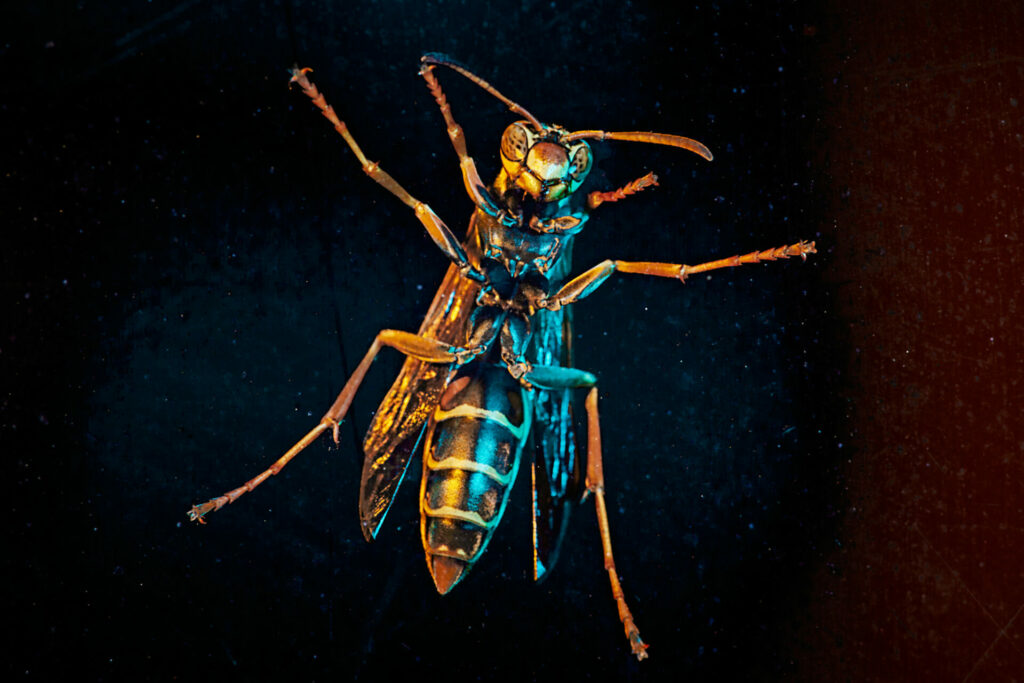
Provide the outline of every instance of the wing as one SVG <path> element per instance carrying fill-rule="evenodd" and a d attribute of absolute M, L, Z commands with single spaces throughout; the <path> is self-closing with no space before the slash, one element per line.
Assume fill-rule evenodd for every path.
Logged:
<path fill-rule="evenodd" d="M 359 502 L 361 528 L 367 541 L 375 538 L 422 437 L 428 420 L 437 404 L 447 382 L 450 366 L 423 362 L 407 357 L 399 374 L 375 414 L 363 443 L 365 457 L 362 471 Z M 418 332 L 422 335 L 451 343 L 461 342 L 480 287 L 478 283 L 460 276 L 455 265 L 450 265 Z"/>
<path fill-rule="evenodd" d="M 573 417 L 573 395 L 570 389 L 554 391 L 538 391 L 534 401 L 534 434 L 535 454 L 533 466 L 533 511 L 534 579 L 541 581 L 555 564 L 573 503 L 579 498 L 580 468 Z M 530 362 L 541 365 L 572 366 L 572 317 L 571 306 L 557 311 L 539 310 L 533 318 L 533 334 L 528 355 Z M 563 247 L 563 262 L 552 273 L 554 283 L 565 278 L 571 264 L 571 242 Z"/>

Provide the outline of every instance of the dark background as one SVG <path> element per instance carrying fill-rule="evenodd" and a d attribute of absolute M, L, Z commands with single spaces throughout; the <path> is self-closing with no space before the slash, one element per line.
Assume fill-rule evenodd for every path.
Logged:
<path fill-rule="evenodd" d="M 7 483 L 8 669 L 22 679 L 380 679 L 396 674 L 488 680 L 618 679 L 1018 681 L 1024 668 L 1024 430 L 1021 425 L 1021 293 L 1024 144 L 1024 24 L 1020 3 L 859 3 L 702 3 L 668 11 L 655 3 L 190 2 L 34 3 L 4 10 L 0 96 L 3 205 L 2 459 Z M 501 529 L 469 578 L 444 599 L 433 590 L 419 544 L 415 464 L 376 544 L 362 541 L 356 515 L 361 433 L 400 364 L 396 354 L 381 356 L 360 393 L 338 449 L 319 442 L 276 478 L 200 527 L 186 523 L 186 509 L 253 476 L 317 422 L 380 327 L 415 330 L 446 265 L 410 211 L 365 178 L 344 145 L 301 94 L 286 88 L 288 66 L 304 64 L 368 152 L 461 234 L 470 211 L 439 113 L 416 72 L 424 51 L 449 52 L 546 121 L 574 129 L 651 130 L 697 137 L 717 155 L 713 164 L 677 150 L 624 143 L 596 144 L 595 188 L 610 189 L 653 169 L 662 187 L 597 212 L 577 242 L 577 271 L 606 258 L 697 262 L 807 239 L 817 239 L 819 254 L 806 261 L 752 266 L 677 283 L 622 276 L 577 306 L 577 364 L 599 375 L 611 522 L 620 574 L 652 659 L 639 665 L 630 656 L 610 597 L 591 505 L 575 512 L 561 560 L 548 582 L 532 586 L 528 479 L 519 481 Z M 498 136 L 512 118 L 495 100 L 452 72 L 438 73 L 485 177 L 496 173 Z"/>

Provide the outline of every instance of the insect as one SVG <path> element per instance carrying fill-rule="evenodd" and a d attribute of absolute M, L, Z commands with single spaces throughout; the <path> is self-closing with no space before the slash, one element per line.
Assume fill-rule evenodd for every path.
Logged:
<path fill-rule="evenodd" d="M 571 507 L 593 494 L 606 568 L 620 618 L 634 655 L 644 660 L 647 649 L 626 602 L 615 567 L 605 501 L 596 376 L 573 365 L 571 305 L 585 298 L 616 272 L 679 279 L 710 270 L 815 253 L 815 242 L 804 242 L 692 266 L 669 263 L 607 260 L 571 278 L 572 245 L 591 214 L 604 203 L 620 201 L 658 183 L 652 172 L 611 191 L 578 192 L 592 167 L 590 140 L 632 141 L 682 148 L 711 161 L 712 154 L 703 144 L 683 136 L 646 132 L 571 131 L 541 121 L 449 56 L 431 52 L 422 57 L 420 73 L 439 107 L 460 163 L 464 186 L 475 207 L 462 242 L 428 206 L 412 196 L 375 162 L 369 161 L 344 123 L 309 78 L 310 69 L 293 68 L 290 83 L 297 84 L 342 136 L 367 175 L 407 205 L 451 263 L 417 333 L 382 329 L 322 420 L 266 470 L 236 489 L 191 508 L 188 517 L 197 522 L 264 482 L 328 429 L 338 442 L 338 430 L 368 369 L 383 346 L 406 355 L 402 369 L 376 412 L 363 443 L 364 459 L 358 504 L 362 531 L 367 540 L 375 539 L 415 453 L 422 452 L 423 472 L 420 490 L 421 536 L 429 570 L 439 594 L 448 593 L 479 560 L 501 519 L 528 444 L 532 444 L 534 578 L 541 581 L 555 565 Z M 506 127 L 500 142 L 501 169 L 492 185 L 484 185 L 434 72 L 439 65 L 453 70 L 480 86 L 521 118 Z M 585 469 L 573 429 L 574 390 L 587 389 L 584 410 L 588 421 Z"/>

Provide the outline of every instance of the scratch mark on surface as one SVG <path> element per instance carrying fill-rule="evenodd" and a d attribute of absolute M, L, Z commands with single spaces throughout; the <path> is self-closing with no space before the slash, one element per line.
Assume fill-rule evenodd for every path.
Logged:
<path fill-rule="evenodd" d="M 961 578 L 958 572 L 953 569 L 943 556 L 931 542 L 927 538 L 915 523 L 912 528 L 919 534 L 926 544 L 938 557 L 957 582 L 970 596 L 996 628 L 999 629 L 999 625 L 997 621 L 983 604 L 967 586 Z"/>
<path fill-rule="evenodd" d="M 116 41 L 115 46 L 121 47 L 132 41 L 163 23 L 177 16 L 193 6 L 198 4 L 199 0 L 187 0 L 149 22 L 134 30 L 130 31 Z"/>
<path fill-rule="evenodd" d="M 1024 604 L 1021 604 L 1013 616 L 999 631 L 991 643 L 976 661 L 963 680 L 964 683 L 968 681 L 981 663 L 987 657 L 989 653 L 1000 639 L 1007 635 L 1006 631 L 1012 624 L 1024 609 Z M 1020 651 L 1011 639 L 1006 640 L 1020 655 Z"/>
<path fill-rule="evenodd" d="M 968 681 L 980 664 L 1000 639 L 1006 635 L 1006 631 L 1012 624 L 1024 609 L 1024 604 L 1021 604 L 1007 623 L 1001 627 L 994 617 L 960 577 L 958 572 L 956 572 L 932 543 L 927 538 L 915 523 L 912 528 L 919 534 L 925 543 L 938 557 L 943 564 L 956 580 L 959 585 L 963 588 L 997 629 L 997 634 L 988 647 L 976 661 L 963 680 L 964 682 Z M 1020 654 L 1024 655 L 1011 640 L 1007 639 L 1012 648 Z"/>

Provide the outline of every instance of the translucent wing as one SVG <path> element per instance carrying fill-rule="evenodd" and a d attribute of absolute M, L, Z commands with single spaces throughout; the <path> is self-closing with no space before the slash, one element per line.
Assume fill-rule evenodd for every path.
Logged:
<path fill-rule="evenodd" d="M 375 414 L 363 443 L 365 457 L 361 479 L 359 503 L 361 527 L 367 541 L 375 538 L 420 441 L 426 425 L 447 383 L 449 366 L 423 362 L 407 357 L 399 374 Z M 480 288 L 478 283 L 459 276 L 457 267 L 450 265 L 419 330 L 420 335 L 455 344 L 463 342 L 467 324 Z"/>
<path fill-rule="evenodd" d="M 580 488 L 580 469 L 573 418 L 573 393 L 569 390 L 538 391 L 534 401 L 534 423 L 533 430 L 535 453 L 533 468 L 533 511 L 534 579 L 541 581 L 555 564 L 573 503 L 577 500 Z M 572 323 L 571 306 L 557 311 L 539 310 L 533 318 L 533 334 L 528 354 L 531 364 L 572 366 Z M 571 241 L 564 246 L 557 273 L 552 271 L 552 281 L 557 282 L 565 278 L 571 265 Z"/>

